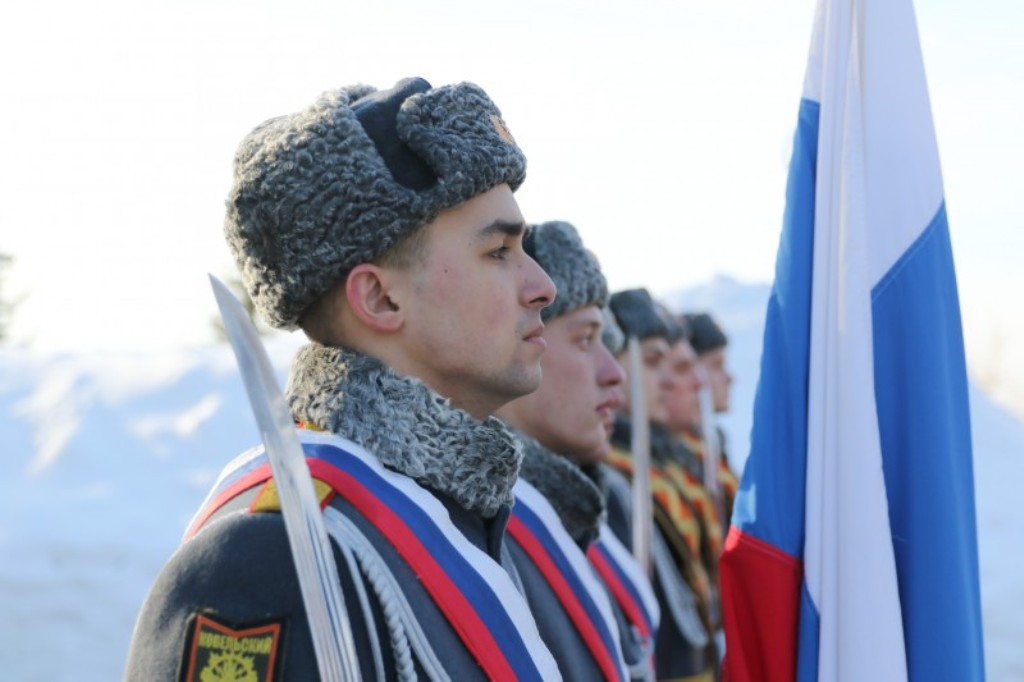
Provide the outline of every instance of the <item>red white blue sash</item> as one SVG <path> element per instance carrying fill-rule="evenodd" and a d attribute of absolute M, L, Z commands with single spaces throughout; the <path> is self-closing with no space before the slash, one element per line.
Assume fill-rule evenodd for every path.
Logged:
<path fill-rule="evenodd" d="M 437 498 L 409 478 L 384 468 L 376 458 L 359 446 L 335 435 L 299 430 L 311 475 L 326 483 L 364 515 L 403 557 L 488 677 L 499 680 L 560 680 L 557 665 L 542 640 L 526 601 L 502 566 L 472 544 L 452 523 L 446 509 Z M 235 495 L 269 478 L 269 467 L 262 448 L 255 448 L 232 462 L 218 480 L 185 536 L 190 538 L 213 513 Z"/>
<path fill-rule="evenodd" d="M 183 542 L 189 540 L 198 533 L 212 515 L 232 499 L 243 492 L 268 480 L 271 476 L 270 466 L 262 446 L 258 446 L 244 452 L 226 465 L 189 524 L 183 537 Z"/>
<path fill-rule="evenodd" d="M 599 576 L 630 622 L 647 641 L 653 641 L 660 621 L 660 609 L 649 581 L 628 550 L 606 524 L 602 524 L 599 537 L 588 549 L 587 556 Z"/>
<path fill-rule="evenodd" d="M 628 674 L 621 652 L 618 629 L 607 594 L 588 563 L 586 557 L 566 531 L 555 511 L 541 493 L 521 478 L 514 487 L 516 500 L 508 527 L 509 534 L 521 546 L 537 567 L 574 624 L 583 641 L 592 654 L 606 680 L 614 681 L 627 680 Z"/>

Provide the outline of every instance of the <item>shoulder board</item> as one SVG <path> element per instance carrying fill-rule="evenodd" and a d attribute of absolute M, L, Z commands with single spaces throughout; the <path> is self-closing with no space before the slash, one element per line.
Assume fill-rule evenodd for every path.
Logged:
<path fill-rule="evenodd" d="M 249 506 L 250 512 L 280 512 L 281 506 L 275 480 L 271 478 L 263 486 L 256 498 Z M 313 477 L 314 490 L 320 505 L 321 509 L 325 508 L 335 494 L 334 489 L 327 483 L 320 479 Z"/>

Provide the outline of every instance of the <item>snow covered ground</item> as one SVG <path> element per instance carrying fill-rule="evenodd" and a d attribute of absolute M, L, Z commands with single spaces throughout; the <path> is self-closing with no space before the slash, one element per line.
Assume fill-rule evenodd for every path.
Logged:
<path fill-rule="evenodd" d="M 177 544 L 187 522 L 223 464 L 258 438 L 231 352 L 226 346 L 198 351 L 124 354 L 42 355 L 19 349 L 0 349 L 0 668 L 3 680 L 119 680 L 135 615 L 154 577 Z M 1024 562 L 1024 507 L 1017 502 L 1024 475 L 1024 426 L 977 391 L 971 395 L 975 450 L 975 468 L 987 665 L 990 680 L 1024 680 L 1024 583 L 1019 568 Z M 763 301 L 768 289 L 724 281 L 671 298 L 674 302 L 715 311 L 731 334 L 730 359 L 736 379 L 734 413 L 726 423 L 736 455 L 745 452 L 761 337 Z M 281 336 L 268 344 L 282 379 L 299 338 Z"/>

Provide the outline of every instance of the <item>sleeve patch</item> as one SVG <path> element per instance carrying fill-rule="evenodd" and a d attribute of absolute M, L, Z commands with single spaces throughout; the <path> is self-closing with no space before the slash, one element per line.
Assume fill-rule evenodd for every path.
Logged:
<path fill-rule="evenodd" d="M 271 682 L 276 679 L 275 668 L 279 659 L 278 651 L 283 621 L 264 622 L 236 627 L 217 621 L 208 614 L 196 614 L 190 629 L 186 647 L 182 682 Z"/>

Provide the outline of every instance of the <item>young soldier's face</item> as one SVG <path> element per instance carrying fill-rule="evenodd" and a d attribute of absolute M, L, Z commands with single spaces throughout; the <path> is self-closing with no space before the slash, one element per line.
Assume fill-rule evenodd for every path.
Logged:
<path fill-rule="evenodd" d="M 544 335 L 547 340 L 548 347 L 541 361 L 543 380 L 536 391 L 509 404 L 503 409 L 501 416 L 554 452 L 568 457 L 581 464 L 592 462 L 608 453 L 610 432 L 606 430 L 622 400 L 623 370 L 601 341 L 602 313 L 597 306 L 586 306 L 548 321 Z"/>
<path fill-rule="evenodd" d="M 403 318 L 403 332 L 410 373 L 424 380 L 430 387 L 481 420 L 503 404 L 536 389 L 541 379 L 540 360 L 546 346 L 539 312 L 556 297 L 553 282 L 521 246 L 526 223 L 508 185 L 500 185 L 455 208 L 444 211 L 425 228 L 424 253 L 419 262 L 407 270 L 398 291 Z"/>
<path fill-rule="evenodd" d="M 668 385 L 664 395 L 667 415 L 667 422 L 670 429 L 675 430 L 699 426 L 701 417 L 699 394 L 702 384 L 699 374 L 699 360 L 690 343 L 684 339 L 671 346 L 668 356 L 669 371 L 674 375 L 675 381 Z"/>
<path fill-rule="evenodd" d="M 726 368 L 725 355 L 725 347 L 720 347 L 706 353 L 700 360 L 704 368 L 711 391 L 715 412 L 719 413 L 728 412 L 730 405 L 730 393 L 732 377 Z"/>
<path fill-rule="evenodd" d="M 639 342 L 643 363 L 643 376 L 641 380 L 646 403 L 646 410 L 650 421 L 664 425 L 668 419 L 664 398 L 665 391 L 670 389 L 676 378 L 669 371 L 668 359 L 669 347 L 667 341 L 661 337 L 652 337 Z M 617 357 L 622 367 L 629 368 L 628 349 Z M 627 371 L 627 385 L 624 391 L 628 401 L 632 391 L 631 385 L 635 378 L 629 376 Z"/>

